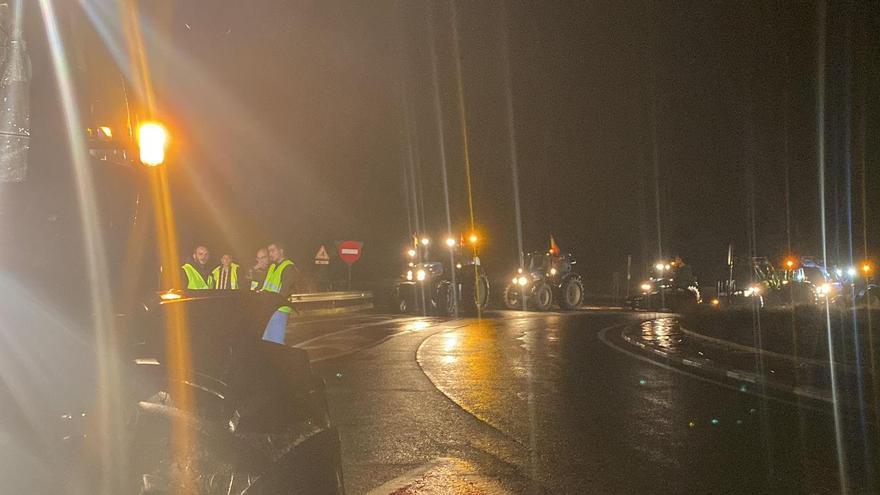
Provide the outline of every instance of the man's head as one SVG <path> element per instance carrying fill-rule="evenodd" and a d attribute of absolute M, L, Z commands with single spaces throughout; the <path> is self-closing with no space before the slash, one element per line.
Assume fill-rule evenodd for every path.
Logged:
<path fill-rule="evenodd" d="M 222 266 L 224 267 L 228 267 L 231 265 L 232 261 L 231 255 L 227 254 L 223 254 L 220 260 Z"/>
<path fill-rule="evenodd" d="M 268 252 L 266 248 L 260 248 L 256 254 L 256 268 L 262 269 L 266 269 L 269 264 L 269 256 Z"/>
<path fill-rule="evenodd" d="M 267 250 L 270 261 L 274 263 L 281 262 L 284 258 L 284 247 L 281 243 L 276 241 L 268 245 Z"/>
<path fill-rule="evenodd" d="M 204 246 L 201 245 L 196 247 L 194 251 L 192 256 L 194 261 L 201 265 L 206 265 L 210 258 L 208 249 Z"/>

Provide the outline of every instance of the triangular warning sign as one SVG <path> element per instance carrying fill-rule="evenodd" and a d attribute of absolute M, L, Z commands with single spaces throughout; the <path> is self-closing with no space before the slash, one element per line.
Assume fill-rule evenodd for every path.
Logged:
<path fill-rule="evenodd" d="M 328 253 L 324 245 L 321 245 L 318 251 L 315 256 L 315 264 L 329 264 L 330 258 Z"/>

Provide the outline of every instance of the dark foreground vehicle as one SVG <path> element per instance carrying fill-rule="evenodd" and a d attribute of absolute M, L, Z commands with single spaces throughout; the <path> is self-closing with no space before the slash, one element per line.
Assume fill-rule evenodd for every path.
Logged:
<path fill-rule="evenodd" d="M 395 285 L 394 292 L 398 312 L 405 313 L 413 311 L 442 315 L 452 315 L 456 313 L 474 314 L 485 309 L 488 304 L 490 287 L 488 278 L 482 270 L 478 260 L 472 259 L 462 263 L 457 263 L 454 269 L 454 277 L 447 263 L 436 261 L 413 264 Z"/>
<path fill-rule="evenodd" d="M 509 309 L 521 309 L 525 308 L 546 311 L 556 304 L 561 308 L 568 310 L 578 308 L 583 302 L 585 293 L 581 276 L 572 270 L 576 262 L 570 254 L 560 255 L 541 252 L 527 253 L 524 258 L 524 268 L 519 269 L 505 290 L 504 295 L 505 306 Z"/>
<path fill-rule="evenodd" d="M 17 493 L 51 493 L 336 494 L 343 493 L 338 436 L 329 419 L 322 380 L 311 372 L 307 352 L 261 340 L 265 324 L 280 302 L 268 295 L 206 293 L 175 293 L 144 308 L 123 325 L 126 334 L 119 351 L 104 357 L 84 346 L 67 349 L 78 354 L 73 360 L 54 350 L 29 350 L 38 357 L 58 354 L 58 368 L 37 376 L 33 383 L 7 382 L 3 390 L 3 432 L 10 441 L 4 450 L 4 469 L 19 469 L 6 487 Z M 102 416 L 101 375 L 112 370 L 119 394 L 114 394 L 115 407 Z M 111 467 L 112 489 L 102 485 L 104 474 L 96 466 Z M 59 368 L 65 372 L 49 383 L 39 379 L 55 375 Z M 71 365 L 80 360 L 101 365 L 93 366 Z M 24 384 L 27 400 L 21 401 Z M 109 437 L 109 442 L 94 440 Z"/>

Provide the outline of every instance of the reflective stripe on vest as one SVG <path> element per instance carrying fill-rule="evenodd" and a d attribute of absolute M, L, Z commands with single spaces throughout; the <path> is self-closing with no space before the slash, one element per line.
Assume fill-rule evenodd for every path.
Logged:
<path fill-rule="evenodd" d="M 282 286 L 282 274 L 286 268 L 293 265 L 292 261 L 285 259 L 278 265 L 272 263 L 269 267 L 263 285 L 262 290 L 271 292 L 280 293 Z M 283 306 L 278 309 L 278 311 L 286 313 L 292 312 L 292 308 L 289 306 Z"/>
<path fill-rule="evenodd" d="M 195 267 L 189 263 L 185 263 L 182 267 L 187 277 L 187 289 L 209 289 L 212 280 L 210 276 L 208 277 L 208 281 L 206 281 Z"/>
<path fill-rule="evenodd" d="M 230 283 L 229 288 L 234 290 L 238 289 L 238 265 L 233 262 L 230 266 Z M 215 289 L 219 289 L 220 287 L 221 266 L 217 266 L 212 272 L 213 281 L 213 285 Z"/>

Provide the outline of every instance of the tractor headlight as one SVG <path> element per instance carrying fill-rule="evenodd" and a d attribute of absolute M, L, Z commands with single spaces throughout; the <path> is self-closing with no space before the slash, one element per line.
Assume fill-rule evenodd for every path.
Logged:
<path fill-rule="evenodd" d="M 832 293 L 833 292 L 833 288 L 832 284 L 828 283 L 823 283 L 818 286 L 816 290 L 817 290 L 817 293 L 821 296 L 826 296 L 826 297 Z"/>
<path fill-rule="evenodd" d="M 412 281 L 413 279 L 413 274 L 412 270 L 408 270 L 406 273 L 406 278 L 408 281 Z"/>
<path fill-rule="evenodd" d="M 426 278 L 426 274 L 425 270 L 421 269 L 417 271 L 416 276 L 417 280 L 420 281 L 424 281 Z"/>
<path fill-rule="evenodd" d="M 529 280 L 524 276 L 520 276 L 517 280 L 516 282 L 521 286 L 525 286 L 528 284 Z"/>

